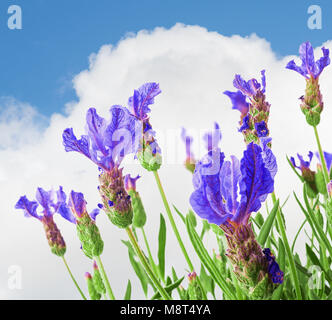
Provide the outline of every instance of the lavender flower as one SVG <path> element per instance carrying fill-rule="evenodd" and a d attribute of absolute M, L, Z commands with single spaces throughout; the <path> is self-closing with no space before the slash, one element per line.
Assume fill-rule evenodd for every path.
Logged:
<path fill-rule="evenodd" d="M 243 133 L 247 144 L 253 141 L 259 143 L 261 137 L 267 137 L 269 133 L 267 125 L 270 111 L 270 105 L 266 100 L 265 94 L 266 88 L 265 70 L 261 71 L 262 78 L 260 83 L 254 78 L 246 81 L 239 75 L 235 75 L 235 78 L 233 82 L 234 87 L 239 90 L 236 92 L 226 91 L 223 93 L 230 98 L 232 103 L 232 109 L 236 109 L 241 112 L 240 125 L 239 131 Z"/>
<path fill-rule="evenodd" d="M 191 136 L 187 135 L 186 129 L 184 128 L 182 128 L 181 135 L 181 137 L 185 144 L 186 154 L 185 167 L 192 173 L 194 172 L 195 168 L 195 163 L 196 161 L 192 152 L 192 148 L 191 150 L 193 139 Z"/>
<path fill-rule="evenodd" d="M 59 203 L 54 203 L 53 198 L 53 190 L 47 191 L 41 188 L 38 188 L 36 194 L 36 201 L 29 201 L 26 196 L 22 196 L 15 205 L 15 209 L 22 209 L 24 213 L 25 217 L 33 217 L 39 220 L 43 225 L 48 242 L 52 252 L 56 255 L 60 256 L 64 256 L 66 249 L 66 245 L 60 231 L 54 221 L 53 216 L 57 211 L 60 207 Z M 42 211 L 39 213 L 36 212 L 40 205 L 42 207 Z M 61 194 L 62 188 L 60 185 L 59 191 Z"/>
<path fill-rule="evenodd" d="M 323 110 L 323 101 L 319 85 L 319 77 L 322 72 L 326 66 L 330 65 L 329 50 L 322 47 L 323 56 L 315 62 L 314 55 L 314 51 L 310 42 L 305 42 L 300 45 L 299 53 L 302 64 L 301 66 L 297 66 L 293 60 L 287 63 L 286 68 L 293 70 L 305 77 L 306 81 L 306 88 L 305 95 L 301 99 L 301 109 L 304 114 L 306 118 L 307 123 L 312 126 L 317 126 L 320 121 L 320 115 Z"/>
<path fill-rule="evenodd" d="M 149 117 L 148 115 L 151 111 L 150 107 L 154 102 L 154 98 L 161 93 L 159 86 L 159 84 L 153 82 L 151 83 L 146 83 L 136 90 L 134 90 L 134 94 L 129 98 L 128 103 L 128 107 L 131 113 L 142 125 L 142 131 L 141 131 L 139 148 L 137 152 L 137 156 L 142 166 L 146 169 L 150 171 L 155 171 L 159 169 L 161 165 L 161 151 L 159 146 L 155 138 L 155 134 L 149 121 Z"/>
<path fill-rule="evenodd" d="M 122 160 L 126 155 L 137 152 L 139 148 L 142 129 L 142 123 L 125 108 L 115 105 L 110 108 L 111 117 L 108 122 L 103 118 L 99 116 L 94 108 L 89 109 L 86 116 L 86 127 L 87 135 L 83 135 L 78 141 L 71 128 L 65 130 L 63 134 L 63 143 L 67 152 L 74 151 L 81 153 L 98 165 L 102 172 L 99 176 L 100 185 L 99 190 L 103 203 L 103 207 L 111 222 L 120 227 L 124 228 L 130 225 L 132 221 L 132 209 L 130 200 L 124 186 L 122 173 L 122 169 L 119 168 Z M 136 108 L 133 101 L 134 110 L 144 115 L 147 110 L 147 104 L 143 103 L 144 109 Z"/>
<path fill-rule="evenodd" d="M 263 201 L 265 201 L 269 193 L 273 192 L 274 186 L 274 178 L 277 171 L 276 159 L 268 145 L 272 138 L 262 137 L 260 146 L 252 142 L 248 144 L 240 162 L 235 156 L 231 156 L 231 161 L 224 161 L 225 155 L 218 149 L 211 150 L 202 160 L 197 163 L 193 177 L 193 182 L 195 190 L 190 197 L 190 203 L 195 212 L 202 218 L 211 223 L 217 224 L 224 231 L 228 245 L 227 256 L 234 266 L 234 272 L 251 297 L 264 299 L 272 293 L 275 284 L 270 265 L 270 257 L 266 256 L 256 240 L 249 220 L 251 213 L 259 210 Z M 241 196 L 238 201 L 238 192 Z M 275 272 L 277 266 L 273 266 Z"/>

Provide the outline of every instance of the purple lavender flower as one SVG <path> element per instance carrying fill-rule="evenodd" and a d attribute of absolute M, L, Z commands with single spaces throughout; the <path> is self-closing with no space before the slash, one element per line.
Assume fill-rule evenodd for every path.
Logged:
<path fill-rule="evenodd" d="M 266 85 L 265 70 L 261 70 L 262 79 L 260 84 L 255 78 L 253 78 L 247 81 L 237 74 L 233 82 L 234 87 L 239 90 L 236 92 L 226 91 L 223 93 L 230 98 L 233 105 L 232 109 L 236 109 L 241 112 L 240 125 L 239 131 L 243 133 L 247 144 L 253 141 L 259 144 L 260 138 L 268 136 L 269 132 L 267 125 L 269 116 L 270 106 L 265 97 Z M 246 99 L 250 100 L 248 103 Z"/>
<path fill-rule="evenodd" d="M 240 162 L 235 156 L 231 156 L 231 161 L 224 161 L 225 155 L 219 150 L 210 151 L 202 160 L 197 163 L 193 178 L 193 182 L 195 190 L 190 197 L 190 203 L 195 212 L 202 218 L 206 219 L 210 222 L 218 225 L 227 224 L 231 222 L 238 224 L 247 224 L 251 213 L 259 210 L 262 202 L 266 199 L 267 195 L 273 191 L 274 187 L 274 182 L 273 178 L 276 170 L 276 161 L 272 151 L 268 154 L 258 145 L 249 143 Z M 238 202 L 238 188 L 241 198 Z"/>
<path fill-rule="evenodd" d="M 323 55 L 320 59 L 315 62 L 314 53 L 313 47 L 310 42 L 305 42 L 300 45 L 299 52 L 302 63 L 301 66 L 297 66 L 293 60 L 287 63 L 286 68 L 293 70 L 297 72 L 306 78 L 313 77 L 311 78 L 317 79 L 325 67 L 330 64 L 329 50 L 323 47 L 322 48 Z"/>
<path fill-rule="evenodd" d="M 52 252 L 53 253 L 59 256 L 63 256 L 66 251 L 66 245 L 64 240 L 58 228 L 53 219 L 53 216 L 57 211 L 60 207 L 60 205 L 54 203 L 53 198 L 53 190 L 47 191 L 41 188 L 37 188 L 36 197 L 37 201 L 29 201 L 25 195 L 21 197 L 15 205 L 15 209 L 19 209 L 23 210 L 25 217 L 33 217 L 39 220 L 43 225 L 48 242 Z M 39 205 L 42 207 L 41 212 L 37 213 Z M 62 187 L 60 187 L 59 191 L 61 194 Z"/>
<path fill-rule="evenodd" d="M 115 166 L 120 164 L 125 155 L 136 152 L 138 148 L 138 141 L 141 128 L 141 124 L 131 115 L 127 109 L 116 105 L 110 108 L 111 118 L 108 123 L 104 118 L 99 116 L 94 108 L 90 108 L 87 112 L 86 119 L 87 125 L 86 127 L 87 135 L 82 135 L 80 139 L 77 139 L 73 132 L 73 128 L 67 128 L 62 134 L 64 147 L 67 152 L 74 151 L 81 153 L 97 164 L 101 168 L 105 171 L 111 171 Z"/>

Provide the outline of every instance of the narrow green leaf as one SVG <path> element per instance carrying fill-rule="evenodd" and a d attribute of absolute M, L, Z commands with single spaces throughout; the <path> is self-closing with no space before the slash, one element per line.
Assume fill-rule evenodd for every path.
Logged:
<path fill-rule="evenodd" d="M 161 278 L 164 279 L 165 275 L 165 256 L 166 236 L 166 225 L 165 220 L 162 214 L 160 214 L 160 225 L 158 239 L 158 267 L 160 274 Z"/>
<path fill-rule="evenodd" d="M 279 200 L 277 200 L 274 205 L 266 220 L 261 228 L 260 232 L 257 239 L 258 243 L 259 243 L 264 247 L 266 241 L 270 233 L 279 205 Z"/>
<path fill-rule="evenodd" d="M 174 206 L 176 205 L 173 205 L 174 208 L 177 213 L 185 225 L 185 218 L 183 214 Z"/>
<path fill-rule="evenodd" d="M 182 282 L 184 278 L 184 277 L 181 278 L 176 281 L 177 282 L 172 283 L 164 288 L 167 292 L 168 294 L 169 292 L 170 296 L 173 290 L 178 288 Z M 161 297 L 160 293 L 158 292 L 157 292 L 152 296 L 151 300 L 153 300 L 160 299 Z"/>
<path fill-rule="evenodd" d="M 187 216 L 186 223 L 187 229 L 190 239 L 195 250 L 201 261 L 207 269 L 212 277 L 213 277 L 215 281 L 222 290 L 225 295 L 230 299 L 236 300 L 235 296 L 227 281 L 219 271 L 208 253 L 205 248 L 201 240 L 196 231 L 193 227 L 189 218 Z"/>
<path fill-rule="evenodd" d="M 128 282 L 124 298 L 124 300 L 131 300 L 131 283 L 129 279 Z"/>

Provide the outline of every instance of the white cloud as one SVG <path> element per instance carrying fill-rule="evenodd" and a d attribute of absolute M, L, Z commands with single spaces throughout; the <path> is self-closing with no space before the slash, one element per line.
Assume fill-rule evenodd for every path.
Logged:
<path fill-rule="evenodd" d="M 182 126 L 195 130 L 210 129 L 214 121 L 219 121 L 223 134 L 222 147 L 226 155 L 235 154 L 240 157 L 245 146 L 241 135 L 237 131 L 239 114 L 231 109 L 229 99 L 221 93 L 225 90 L 233 90 L 232 81 L 235 73 L 239 73 L 245 78 L 260 77 L 260 70 L 266 69 L 267 79 L 267 96 L 271 104 L 270 129 L 273 140 L 273 150 L 278 157 L 279 169 L 276 187 L 277 193 L 283 200 L 295 188 L 300 192 L 298 182 L 286 163 L 285 156 L 316 149 L 313 130 L 307 126 L 299 107 L 298 97 L 303 94 L 305 82 L 300 75 L 285 69 L 285 65 L 292 57 L 277 59 L 268 42 L 254 35 L 244 38 L 238 36 L 226 37 L 197 26 L 186 26 L 179 24 L 168 30 L 158 27 L 151 32 L 143 31 L 124 39 L 116 46 L 104 45 L 98 53 L 91 55 L 89 69 L 82 72 L 73 79 L 79 102 L 67 105 L 67 115 L 54 114 L 51 118 L 48 127 L 42 132 L 35 109 L 17 102 L 12 104 L 9 115 L 1 116 L 0 131 L 0 174 L 1 191 L 0 236 L 1 248 L 0 281 L 1 295 L 14 298 L 79 298 L 60 259 L 50 253 L 41 225 L 32 219 L 24 219 L 22 214 L 13 208 L 19 196 L 24 194 L 33 199 L 37 185 L 47 188 L 63 185 L 66 191 L 79 190 L 85 194 L 91 210 L 99 201 L 97 191 L 97 168 L 81 155 L 63 151 L 61 133 L 67 127 L 73 127 L 77 135 L 83 133 L 86 109 L 91 106 L 95 106 L 100 114 L 108 117 L 109 107 L 113 104 L 125 104 L 135 88 L 146 82 L 153 81 L 159 82 L 163 93 L 157 97 L 153 107 L 151 119 L 166 157 L 173 149 L 166 132 L 177 130 Z M 120 239 L 126 239 L 126 232 L 116 229 L 103 214 L 98 221 L 105 243 L 103 258 L 117 298 L 123 297 L 128 277 L 133 281 L 135 298 L 142 298 L 142 290 L 129 264 L 126 251 Z M 127 165 L 125 171 L 143 175 L 138 184 L 148 215 L 147 231 L 152 243 L 152 249 L 156 254 L 159 213 L 164 211 L 152 174 L 145 172 L 136 164 Z M 165 164 L 160 172 L 169 201 L 183 211 L 188 209 L 188 198 L 192 191 L 191 176 L 177 159 L 177 163 Z M 68 245 L 67 258 L 81 285 L 85 288 L 83 274 L 92 266 L 80 251 L 74 227 L 56 217 Z M 328 136 L 331 114 L 332 96 L 327 87 L 332 79 L 332 69 L 327 68 L 321 77 L 321 86 L 326 107 L 319 129 L 325 149 L 332 150 L 332 143 Z M 186 265 L 168 224 L 167 271 L 173 263 L 180 275 L 186 273 Z M 292 238 L 303 219 L 300 211 L 292 199 L 285 207 L 288 231 Z M 11 291 L 7 289 L 7 268 L 11 265 L 20 265 L 23 269 L 23 290 Z M 184 240 L 190 247 L 186 233 L 179 222 Z M 302 251 L 305 237 L 301 235 L 298 249 Z M 182 148 L 182 142 L 177 142 L 176 150 Z M 332 48 L 332 42 L 327 42 L 325 47 Z M 209 246 L 215 246 L 211 238 Z M 195 143 L 200 143 L 197 137 Z"/>

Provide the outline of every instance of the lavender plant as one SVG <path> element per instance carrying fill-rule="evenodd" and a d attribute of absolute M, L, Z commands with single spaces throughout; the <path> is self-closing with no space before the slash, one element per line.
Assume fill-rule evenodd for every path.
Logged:
<path fill-rule="evenodd" d="M 157 83 L 147 83 L 138 88 L 129 99 L 127 107 L 115 105 L 110 108 L 110 117 L 108 121 L 98 115 L 96 109 L 90 108 L 86 115 L 86 134 L 77 139 L 72 128 L 65 129 L 62 136 L 65 152 L 79 152 L 98 166 L 100 204 L 89 214 L 87 210 L 85 197 L 79 192 L 71 191 L 68 199 L 61 186 L 56 193 L 38 188 L 35 201 L 29 201 L 26 196 L 20 198 L 14 208 L 24 210 L 25 216 L 37 218 L 43 225 L 51 252 L 62 258 L 69 273 L 82 298 L 86 298 L 65 261 L 66 244 L 53 218 L 56 213 L 75 225 L 82 251 L 92 262 L 93 273 L 85 272 L 87 291 L 91 300 L 115 299 L 108 277 L 100 258 L 104 248 L 104 242 L 97 226 L 96 217 L 102 209 L 114 226 L 126 231 L 129 241 L 122 241 L 128 251 L 129 260 L 140 281 L 145 297 L 152 299 L 185 299 L 202 300 L 210 298 L 238 300 L 257 299 L 332 299 L 332 274 L 331 270 L 332 244 L 332 154 L 323 151 L 317 129 L 323 109 L 323 100 L 319 85 L 319 76 L 330 63 L 329 50 L 322 47 L 323 57 L 315 62 L 312 45 L 306 41 L 300 47 L 301 66 L 297 66 L 292 60 L 285 67 L 301 74 L 306 80 L 305 94 L 301 98 L 301 109 L 309 125 L 313 127 L 318 149 L 316 155 L 319 160 L 316 171 L 310 165 L 315 152 L 309 151 L 308 162 L 300 155 L 286 159 L 303 185 L 303 200 L 293 193 L 300 209 L 304 214 L 304 220 L 291 244 L 287 236 L 283 207 L 276 195 L 274 181 L 278 171 L 277 161 L 272 149 L 272 141 L 268 124 L 271 105 L 266 98 L 266 83 L 265 70 L 261 71 L 261 84 L 254 78 L 247 81 L 237 74 L 232 82 L 237 91 L 223 91 L 231 100 L 232 108 L 240 112 L 239 130 L 243 135 L 245 144 L 241 160 L 234 156 L 226 157 L 220 146 L 222 137 L 219 124 L 215 123 L 213 130 L 204 135 L 206 154 L 198 160 L 193 153 L 192 147 L 194 140 L 182 127 L 181 138 L 185 144 L 186 155 L 184 166 L 192 175 L 193 189 L 189 201 L 188 214 L 181 213 L 174 205 L 171 211 L 158 171 L 162 164 L 162 154 L 149 118 L 151 108 L 161 91 Z M 183 269 L 177 271 L 172 267 L 171 273 L 167 274 L 165 268 L 167 231 L 164 215 L 160 215 L 158 242 L 158 262 L 154 256 L 144 229 L 149 220 L 150 213 L 146 211 L 136 183 L 140 176 L 133 177 L 133 173 L 123 174 L 122 160 L 131 153 L 148 173 L 152 172 L 162 199 L 167 216 L 187 264 Z M 297 238 L 308 224 L 305 264 L 294 250 Z M 319 267 L 322 272 L 318 287 L 313 288 L 309 286 L 312 275 L 311 266 Z M 194 264 L 183 241 L 188 236 L 201 264 Z M 208 233 L 214 236 L 219 249 L 211 252 L 205 244 L 205 238 Z M 131 283 L 129 279 L 124 299 L 131 300 Z M 188 235 L 179 233 L 178 223 L 184 224 Z M 265 203 L 267 210 L 266 218 L 261 214 Z M 268 209 L 269 196 L 273 204 L 272 209 Z M 221 296 L 215 291 L 218 286 L 221 290 Z M 39 206 L 43 207 L 41 213 L 36 213 Z M 179 220 L 174 219 L 173 213 L 177 213 Z M 140 242 L 139 231 L 144 241 Z"/>

